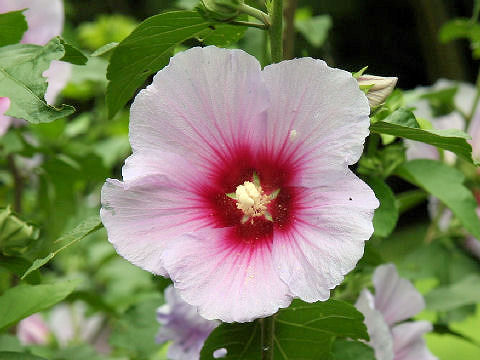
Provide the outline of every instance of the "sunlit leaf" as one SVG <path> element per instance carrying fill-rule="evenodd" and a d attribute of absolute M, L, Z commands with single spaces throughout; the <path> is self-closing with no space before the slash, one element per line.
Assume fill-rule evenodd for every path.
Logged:
<path fill-rule="evenodd" d="M 457 282 L 450 285 L 437 288 L 428 293 L 425 297 L 428 310 L 444 311 L 451 310 L 458 307 L 471 304 L 475 304 L 480 302 L 480 276 L 473 274 Z"/>
<path fill-rule="evenodd" d="M 480 220 L 476 212 L 478 204 L 472 192 L 463 185 L 464 177 L 462 173 L 455 169 L 439 161 L 423 159 L 419 159 L 410 161 L 402 165 L 396 170 L 396 174 L 402 177 L 406 180 L 422 188 L 442 201 L 455 215 L 466 229 L 475 237 L 480 239 Z"/>
<path fill-rule="evenodd" d="M 45 358 L 36 356 L 28 353 L 15 352 L 5 351 L 0 351 L 0 359 L 5 360 L 46 360 Z"/>
<path fill-rule="evenodd" d="M 33 263 L 23 275 L 22 280 L 26 277 L 32 272 L 38 269 L 47 263 L 55 256 L 60 252 L 94 232 L 101 228 L 103 226 L 97 215 L 87 219 L 77 226 L 72 230 L 62 236 L 54 242 L 57 248 L 57 249 L 45 257 L 40 259 L 36 259 Z"/>
<path fill-rule="evenodd" d="M 0 209 L 0 252 L 6 255 L 16 255 L 24 253 L 27 249 L 31 242 L 38 238 L 38 229 L 32 225 L 25 222 L 20 219 L 11 211 L 10 207 Z"/>
<path fill-rule="evenodd" d="M 412 112 L 404 109 L 399 109 L 383 120 L 371 124 L 370 130 L 375 133 L 392 135 L 426 143 L 442 149 L 451 151 L 471 163 L 475 163 L 472 157 L 472 147 L 467 141 L 471 137 L 463 131 L 457 129 L 439 130 L 431 130 L 421 129 Z"/>
<path fill-rule="evenodd" d="M 59 60 L 64 56 L 65 51 L 63 46 L 58 38 L 54 38 L 44 47 L 36 45 L 24 44 L 11 45 L 0 48 L 0 96 L 10 98 L 10 106 L 6 113 L 6 115 L 27 120 L 32 123 L 50 122 L 69 115 L 75 111 L 73 107 L 65 105 L 58 107 L 48 106 L 44 99 L 44 96 L 47 86 L 45 79 L 42 75 L 44 71 L 48 69 L 52 60 Z"/>
<path fill-rule="evenodd" d="M 106 98 L 110 118 L 122 108 L 138 88 L 142 86 L 148 77 L 158 71 L 166 65 L 176 46 L 191 38 L 200 38 L 210 44 L 224 45 L 240 37 L 243 29 L 208 21 L 195 11 L 174 11 L 156 15 L 145 20 L 124 40 L 113 51 L 107 73 L 107 77 L 109 81 Z"/>
<path fill-rule="evenodd" d="M 6 290 L 0 298 L 0 330 L 14 324 L 24 318 L 35 313 L 49 308 L 62 300 L 72 292 L 78 284 L 78 281 L 58 281 L 52 284 L 30 285 L 20 285 Z"/>

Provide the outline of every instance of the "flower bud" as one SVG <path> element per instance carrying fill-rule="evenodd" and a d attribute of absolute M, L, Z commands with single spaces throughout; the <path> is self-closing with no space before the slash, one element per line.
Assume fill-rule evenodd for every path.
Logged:
<path fill-rule="evenodd" d="M 387 97 L 391 94 L 397 82 L 397 77 L 384 77 L 365 74 L 358 77 L 357 80 L 361 89 L 366 91 L 366 95 L 368 99 L 370 107 L 374 107 L 379 105 L 384 102 Z"/>
<path fill-rule="evenodd" d="M 238 6 L 242 4 L 244 0 L 202 0 L 202 3 L 207 16 L 213 19 L 223 21 L 221 20 L 226 20 L 234 17 L 239 14 Z"/>

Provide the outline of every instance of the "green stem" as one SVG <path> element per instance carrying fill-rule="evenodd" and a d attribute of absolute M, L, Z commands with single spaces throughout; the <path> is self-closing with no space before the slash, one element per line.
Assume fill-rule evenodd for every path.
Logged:
<path fill-rule="evenodd" d="M 262 11 L 258 9 L 243 3 L 239 5 L 238 5 L 237 9 L 242 13 L 249 15 L 261 21 L 267 27 L 271 26 L 270 25 L 270 16 Z"/>
<path fill-rule="evenodd" d="M 261 328 L 261 334 L 262 356 L 262 360 L 274 360 L 274 338 L 275 324 L 274 315 L 260 320 Z"/>
<path fill-rule="evenodd" d="M 477 77 L 476 84 L 476 93 L 472 107 L 470 112 L 466 118 L 465 119 L 465 129 L 464 129 L 466 132 L 472 119 L 475 114 L 477 108 L 480 100 L 480 70 L 479 68 L 479 73 Z"/>
<path fill-rule="evenodd" d="M 425 243 L 429 244 L 430 243 L 438 236 L 439 224 L 440 221 L 446 208 L 444 204 L 439 201 L 437 208 L 437 213 L 434 218 L 432 222 L 429 226 L 426 233 L 425 238 Z"/>
<path fill-rule="evenodd" d="M 23 178 L 18 169 L 16 165 L 14 155 L 10 154 L 7 158 L 9 167 L 11 172 L 14 179 L 14 202 L 13 207 L 15 212 L 21 213 L 22 209 L 22 195 L 24 184 Z"/>
<path fill-rule="evenodd" d="M 233 25 L 244 26 L 256 28 L 261 28 L 259 29 L 265 30 L 267 29 L 266 25 L 262 23 L 263 24 L 253 22 L 237 21 L 231 21 L 227 23 L 231 25 Z"/>
<path fill-rule="evenodd" d="M 271 25 L 269 29 L 272 62 L 275 63 L 279 62 L 283 60 L 283 0 L 272 0 Z"/>
<path fill-rule="evenodd" d="M 285 10 L 285 20 L 284 45 L 284 55 L 285 59 L 292 59 L 294 56 L 295 32 L 294 20 L 296 9 L 299 0 L 288 0 Z"/>

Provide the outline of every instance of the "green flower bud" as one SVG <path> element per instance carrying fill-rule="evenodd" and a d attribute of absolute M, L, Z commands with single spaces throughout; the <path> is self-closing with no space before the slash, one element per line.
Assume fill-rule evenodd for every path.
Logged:
<path fill-rule="evenodd" d="M 202 3 L 207 16 L 213 19 L 223 21 L 221 20 L 225 20 L 236 17 L 240 13 L 238 9 L 239 5 L 243 4 L 243 0 L 202 0 Z"/>

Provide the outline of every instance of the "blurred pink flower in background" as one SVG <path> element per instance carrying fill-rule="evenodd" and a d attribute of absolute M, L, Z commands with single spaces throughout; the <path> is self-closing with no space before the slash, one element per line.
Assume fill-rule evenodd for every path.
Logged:
<path fill-rule="evenodd" d="M 52 38 L 61 34 L 63 29 L 64 19 L 64 13 L 63 2 L 60 0 L 0 0 L 0 13 L 28 9 L 24 12 L 28 25 L 28 29 L 24 34 L 21 43 L 41 45 L 45 45 Z M 66 85 L 71 75 L 71 64 L 59 61 L 52 61 L 49 69 L 42 74 L 47 77 L 48 87 L 45 95 L 45 99 L 48 104 L 54 104 L 56 97 Z M 4 115 L 9 106 L 9 102 L 7 98 L 0 98 L 0 136 L 4 134 L 14 119 Z"/>
<path fill-rule="evenodd" d="M 401 322 L 410 318 L 424 309 L 425 305 L 423 297 L 408 280 L 400 278 L 394 265 L 388 264 L 376 268 L 373 277 L 375 292 L 374 296 L 367 288 L 362 291 L 355 305 L 363 314 L 370 338 L 369 344 L 374 349 L 377 360 L 433 360 L 438 359 L 428 350 L 422 335 L 432 330 L 431 324 L 427 321 Z"/>
<path fill-rule="evenodd" d="M 180 298 L 173 286 L 169 286 L 165 291 L 165 296 L 166 304 L 158 308 L 157 313 L 157 320 L 162 326 L 157 334 L 156 341 L 161 344 L 172 340 L 168 350 L 168 358 L 174 360 L 195 360 L 199 359 L 200 352 L 206 339 L 209 335 L 220 323 L 214 320 L 207 320 L 200 316 L 196 308 L 188 304 Z"/>
<path fill-rule="evenodd" d="M 49 341 L 51 334 L 49 327 L 43 318 L 41 314 L 36 313 L 20 321 L 17 327 L 17 336 L 21 343 L 25 345 L 46 345 Z"/>
<path fill-rule="evenodd" d="M 34 314 L 20 321 L 17 327 L 17 336 L 23 345 L 46 345 L 50 339 L 54 339 L 60 347 L 65 347 L 74 342 L 85 342 L 94 345 L 97 350 L 102 353 L 108 353 L 110 350 L 106 337 L 101 335 L 107 330 L 102 328 L 103 324 L 103 317 L 100 315 L 87 316 L 85 303 L 81 302 L 77 302 L 70 304 L 65 303 L 55 306 L 45 319 L 40 313 Z"/>
<path fill-rule="evenodd" d="M 369 107 L 367 99 L 350 73 L 328 67 L 323 61 L 307 58 L 285 61 L 262 68 L 257 60 L 243 51 L 207 47 L 190 49 L 171 58 L 170 64 L 156 74 L 152 84 L 138 94 L 131 109 L 129 136 L 133 151 L 123 167 L 123 181 L 108 179 L 103 188 L 101 216 L 111 242 L 119 254 L 134 264 L 159 275 L 171 277 L 180 296 L 205 318 L 244 322 L 271 315 L 297 298 L 310 302 L 329 299 L 330 292 L 356 264 L 363 254 L 364 243 L 373 233 L 372 216 L 379 203 L 372 190 L 347 167 L 359 160 L 369 128 Z"/>

